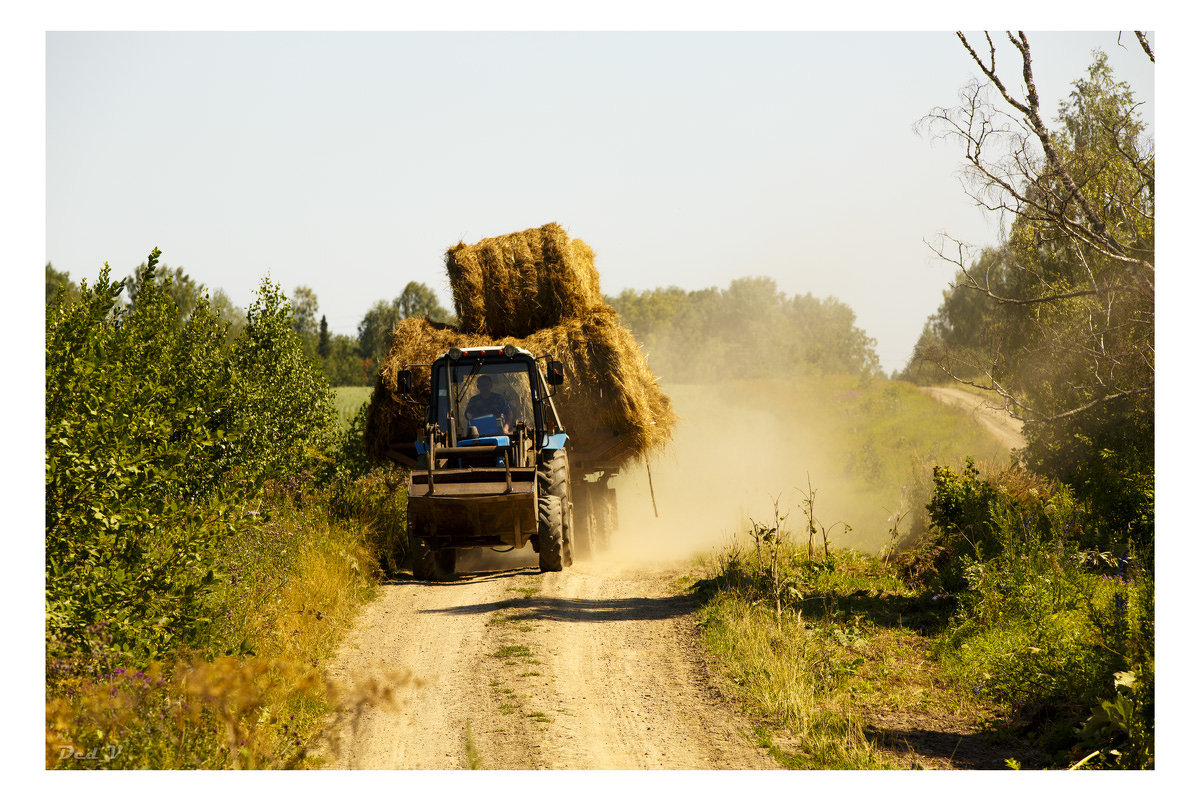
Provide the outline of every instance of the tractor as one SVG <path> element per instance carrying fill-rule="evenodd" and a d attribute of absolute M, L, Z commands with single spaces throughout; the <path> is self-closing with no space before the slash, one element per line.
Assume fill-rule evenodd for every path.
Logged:
<path fill-rule="evenodd" d="M 568 432 L 564 431 L 552 397 L 564 380 L 563 363 L 548 357 L 538 357 L 512 344 L 451 349 L 428 365 L 405 365 L 396 379 L 401 392 L 412 395 L 414 383 L 413 367 L 430 369 L 430 388 L 423 436 L 412 443 L 397 444 L 388 456 L 410 467 L 408 482 L 408 521 L 413 575 L 421 580 L 441 580 L 454 576 L 459 550 L 485 547 L 519 549 L 531 544 L 542 571 L 560 571 L 572 564 L 576 538 Z"/>

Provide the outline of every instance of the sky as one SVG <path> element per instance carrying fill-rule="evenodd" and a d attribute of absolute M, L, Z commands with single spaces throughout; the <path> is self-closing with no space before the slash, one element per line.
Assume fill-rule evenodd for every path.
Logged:
<path fill-rule="evenodd" d="M 427 283 L 451 307 L 442 258 L 447 247 L 556 221 L 594 248 L 603 291 L 720 287 L 741 276 L 770 276 L 784 293 L 836 297 L 854 310 L 889 373 L 904 366 L 924 322 L 955 275 L 926 246 L 944 232 L 979 245 L 997 242 L 1000 222 L 979 211 L 960 185 L 961 154 L 912 128 L 933 106 L 955 104 L 959 88 L 980 74 L 952 32 L 882 32 L 403 32 L 317 33 L 49 32 L 46 37 L 46 259 L 75 278 L 94 278 L 105 261 L 124 276 L 158 246 L 165 262 L 247 307 L 264 275 L 288 291 L 311 286 L 333 332 L 351 334 L 374 301 L 395 298 L 410 279 Z M 1030 33 L 1043 107 L 1052 112 L 1086 70 L 1094 48 L 1104 48 L 1119 78 L 1129 81 L 1153 125 L 1155 73 L 1130 33 Z"/>

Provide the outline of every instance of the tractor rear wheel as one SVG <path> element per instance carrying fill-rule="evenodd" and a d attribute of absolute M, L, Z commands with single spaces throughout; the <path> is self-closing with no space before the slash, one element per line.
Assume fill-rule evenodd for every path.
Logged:
<path fill-rule="evenodd" d="M 546 495 L 538 498 L 538 511 L 539 567 L 542 572 L 556 572 L 564 569 L 564 548 L 562 518 L 562 501 L 555 495 Z"/>

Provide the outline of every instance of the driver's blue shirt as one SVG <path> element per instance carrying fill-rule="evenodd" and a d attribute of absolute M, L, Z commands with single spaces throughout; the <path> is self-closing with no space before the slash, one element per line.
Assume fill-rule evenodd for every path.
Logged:
<path fill-rule="evenodd" d="M 466 413 L 468 420 L 489 415 L 503 416 L 507 420 L 511 417 L 511 411 L 507 399 L 499 393 L 492 392 L 487 396 L 478 393 L 468 402 Z"/>

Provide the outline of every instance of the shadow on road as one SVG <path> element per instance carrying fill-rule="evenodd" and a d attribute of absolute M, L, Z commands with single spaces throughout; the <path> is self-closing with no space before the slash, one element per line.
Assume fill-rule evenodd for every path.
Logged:
<path fill-rule="evenodd" d="M 439 581 L 430 581 L 418 579 L 407 573 L 394 576 L 382 582 L 383 585 L 404 585 L 447 586 L 483 583 L 519 576 L 540 576 L 540 570 L 536 567 L 513 568 L 502 570 L 493 570 L 474 572 L 464 572 L 456 573 L 452 578 Z"/>
<path fill-rule="evenodd" d="M 500 611 L 506 612 L 509 619 L 519 621 L 601 622 L 658 620 L 679 617 L 695 609 L 695 600 L 689 593 L 666 597 L 635 597 L 591 600 L 536 597 L 507 599 L 493 602 L 436 609 L 422 610 L 422 613 L 452 615 L 488 615 Z"/>

